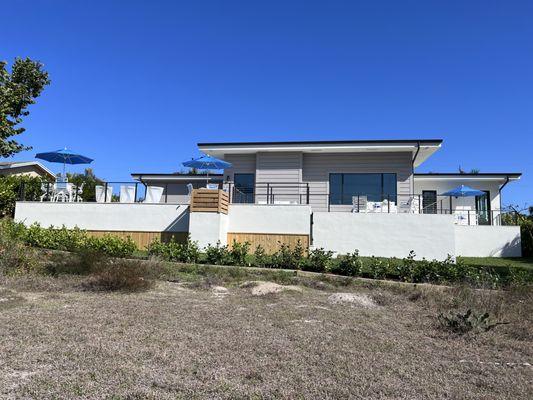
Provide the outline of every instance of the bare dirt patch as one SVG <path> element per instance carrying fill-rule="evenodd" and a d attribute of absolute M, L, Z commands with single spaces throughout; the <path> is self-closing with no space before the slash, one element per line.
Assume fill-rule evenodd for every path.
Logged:
<path fill-rule="evenodd" d="M 366 294 L 350 293 L 336 293 L 328 296 L 328 301 L 334 304 L 348 304 L 359 307 L 366 308 L 375 308 L 378 306 L 371 297 Z"/>
<path fill-rule="evenodd" d="M 251 288 L 251 294 L 254 296 L 261 296 L 278 293 L 285 291 L 302 292 L 302 288 L 298 286 L 292 285 L 281 285 L 273 282 L 255 281 L 247 281 L 240 286 L 246 288 Z"/>

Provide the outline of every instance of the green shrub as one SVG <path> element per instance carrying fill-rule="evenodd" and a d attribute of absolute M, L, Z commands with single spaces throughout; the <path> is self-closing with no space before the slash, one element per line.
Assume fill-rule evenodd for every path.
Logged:
<path fill-rule="evenodd" d="M 267 255 L 264 249 L 261 245 L 258 245 L 255 250 L 253 254 L 253 266 L 257 267 L 261 267 L 261 268 L 269 266 L 271 263 L 270 257 Z"/>
<path fill-rule="evenodd" d="M 503 324 L 502 322 L 491 322 L 490 319 L 489 313 L 479 313 L 473 312 L 470 308 L 466 312 L 450 313 L 440 313 L 437 318 L 440 328 L 446 331 L 457 334 L 464 334 L 472 331 L 477 332 L 486 332 L 498 325 Z"/>
<path fill-rule="evenodd" d="M 43 228 L 36 223 L 27 228 L 22 224 L 7 220 L 2 221 L 2 231 L 11 236 L 17 238 L 30 246 L 49 249 L 75 252 L 85 249 L 100 252 L 112 257 L 127 257 L 132 255 L 137 249 L 136 244 L 129 238 L 122 238 L 109 234 L 99 237 L 94 237 L 87 234 L 87 232 L 78 228 L 68 229 L 66 227 L 58 228 Z"/>
<path fill-rule="evenodd" d="M 39 266 L 37 255 L 33 249 L 26 246 L 20 240 L 15 237 L 11 236 L 8 232 L 0 231 L 0 275 L 15 275 L 32 272 L 36 272 Z"/>
<path fill-rule="evenodd" d="M 330 265 L 332 259 L 333 253 L 332 251 L 326 251 L 322 248 L 310 250 L 308 257 L 301 265 L 303 270 L 315 272 L 326 272 Z"/>
<path fill-rule="evenodd" d="M 76 233 L 71 236 L 72 243 L 76 245 L 75 249 L 87 248 L 86 249 L 105 254 L 112 257 L 127 257 L 133 254 L 138 249 L 135 243 L 129 236 L 125 239 L 120 237 L 109 234 L 106 234 L 100 237 L 95 237 L 89 236 L 77 243 L 77 238 Z"/>
<path fill-rule="evenodd" d="M 197 243 L 192 241 L 191 241 L 189 237 L 185 243 L 177 242 L 173 237 L 171 241 L 164 243 L 157 240 L 152 242 L 147 248 L 149 256 L 157 257 L 167 261 L 174 261 L 188 263 L 195 263 L 199 261 L 200 253 Z"/>
<path fill-rule="evenodd" d="M 353 252 L 345 255 L 338 256 L 336 262 L 334 262 L 331 268 L 331 272 L 337 274 L 348 276 L 356 276 L 360 275 L 363 267 L 363 263 L 359 255 L 358 249 Z"/>
<path fill-rule="evenodd" d="M 221 245 L 220 241 L 218 241 L 214 247 L 210 244 L 206 247 L 205 252 L 206 260 L 208 264 L 219 265 L 227 265 L 231 264 L 232 260 L 227 245 Z"/>
<path fill-rule="evenodd" d="M 39 200 L 42 193 L 41 188 L 42 178 L 22 175 L 15 176 L 0 176 L 0 218 L 14 214 L 15 204 L 17 200 L 35 201 Z"/>
<path fill-rule="evenodd" d="M 240 243 L 234 240 L 231 248 L 228 253 L 229 259 L 231 265 L 236 265 L 243 266 L 247 264 L 247 257 L 250 247 L 250 242 Z"/>
<path fill-rule="evenodd" d="M 279 242 L 279 248 L 271 257 L 271 266 L 275 268 L 292 269 L 299 269 L 304 261 L 304 250 L 299 240 L 296 245 L 292 248 L 287 244 Z"/>

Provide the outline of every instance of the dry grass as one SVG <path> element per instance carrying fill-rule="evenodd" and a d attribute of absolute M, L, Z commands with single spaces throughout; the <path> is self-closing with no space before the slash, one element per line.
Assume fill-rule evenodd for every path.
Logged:
<path fill-rule="evenodd" d="M 139 293 L 95 293 L 76 290 L 82 277 L 59 277 L 41 286 L 23 283 L 25 278 L 4 278 L 0 283 L 0 314 L 0 398 L 151 398 L 155 399 L 196 398 L 278 398 L 469 399 L 527 399 L 532 389 L 533 368 L 523 364 L 533 362 L 532 329 L 533 303 L 530 290 L 511 292 L 488 292 L 463 289 L 425 289 L 351 286 L 336 287 L 330 282 L 316 287 L 307 280 L 302 292 L 286 291 L 258 296 L 251 295 L 252 288 L 223 278 L 193 287 L 194 277 L 188 277 L 189 286 L 180 283 L 160 282 L 151 290 Z M 511 323 L 485 333 L 457 336 L 447 334 L 436 327 L 435 318 L 440 310 L 482 308 Z M 335 292 L 352 293 L 372 299 L 379 306 L 371 308 L 360 307 L 355 303 L 333 303 L 327 299 Z M 227 286 L 227 292 L 212 284 Z"/>

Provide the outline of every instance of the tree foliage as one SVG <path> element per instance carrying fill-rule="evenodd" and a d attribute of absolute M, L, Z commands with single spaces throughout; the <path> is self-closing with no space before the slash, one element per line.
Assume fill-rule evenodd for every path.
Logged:
<path fill-rule="evenodd" d="M 6 67 L 8 62 L 0 61 L 0 157 L 9 157 L 21 151 L 30 149 L 11 138 L 22 133 L 26 130 L 20 125 L 23 118 L 29 114 L 28 106 L 35 103 L 35 99 L 41 94 L 45 86 L 50 83 L 47 72 L 43 70 L 43 66 L 40 62 L 29 59 L 16 58 L 13 64 L 11 74 Z"/>
<path fill-rule="evenodd" d="M 81 195 L 82 201 L 96 201 L 95 188 L 96 185 L 101 185 L 105 182 L 96 176 L 91 168 L 86 168 L 83 174 L 77 173 L 72 174 L 67 172 L 68 181 L 78 187 L 80 187 L 83 183 L 83 189 Z"/>

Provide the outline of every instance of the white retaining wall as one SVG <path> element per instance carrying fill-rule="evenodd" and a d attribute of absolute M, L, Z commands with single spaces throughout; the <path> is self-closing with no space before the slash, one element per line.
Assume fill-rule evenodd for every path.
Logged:
<path fill-rule="evenodd" d="M 458 226 L 454 226 L 456 245 L 455 252 L 457 256 L 474 257 L 521 257 L 521 244 L 520 227 L 516 226 Z"/>
<path fill-rule="evenodd" d="M 379 214 L 314 212 L 313 245 L 316 249 L 322 247 L 340 254 L 351 252 L 357 249 L 361 256 L 406 257 L 411 249 L 415 251 L 417 258 L 436 259 L 441 260 L 455 253 L 455 234 L 452 215 L 408 214 Z"/>
<path fill-rule="evenodd" d="M 189 228 L 189 214 L 187 205 L 122 203 L 64 203 L 42 202 L 17 202 L 15 212 L 15 220 L 23 223 L 28 226 L 34 223 L 38 223 L 43 227 L 51 226 L 72 228 L 76 227 L 87 230 L 109 231 L 170 232 L 187 232 Z"/>
<path fill-rule="evenodd" d="M 222 245 L 227 245 L 228 222 L 229 220 L 228 215 L 220 213 L 206 212 L 194 212 L 190 214 L 190 222 L 189 229 L 191 241 L 197 241 L 200 248 L 204 249 L 206 247 L 210 244 L 215 246 L 218 241 Z"/>
<path fill-rule="evenodd" d="M 308 235 L 310 232 L 310 218 L 311 210 L 310 206 L 294 205 L 260 205 L 246 204 L 238 205 L 234 204 L 229 206 L 229 223 L 228 232 L 241 233 L 283 234 L 303 234 Z"/>

